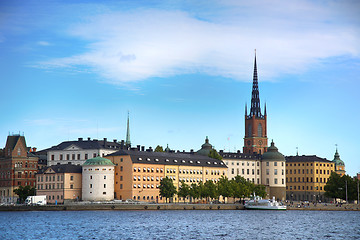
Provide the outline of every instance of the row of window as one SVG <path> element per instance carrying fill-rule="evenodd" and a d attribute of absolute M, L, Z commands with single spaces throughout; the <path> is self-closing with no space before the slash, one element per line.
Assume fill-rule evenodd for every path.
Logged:
<path fill-rule="evenodd" d="M 287 191 L 288 189 L 293 190 L 305 190 L 305 186 L 286 186 Z M 314 191 L 315 190 L 319 190 L 319 187 L 317 186 L 315 188 L 314 186 Z M 309 190 L 309 186 L 306 186 L 306 190 Z M 310 186 L 310 190 L 313 190 L 313 187 L 313 186 Z M 324 187 L 320 186 L 320 190 L 323 190 L 323 188 Z"/>
<path fill-rule="evenodd" d="M 175 159 L 172 161 L 175 163 L 179 162 L 183 163 L 187 163 L 186 162 L 191 164 L 195 163 L 197 164 L 201 164 L 201 162 L 199 161 L 195 161 L 195 162 L 192 160 L 187 161 L 183 160 L 179 160 Z M 144 160 L 140 157 L 136 160 L 140 161 Z M 150 162 L 152 160 L 149 158 L 145 158 L 147 159 L 145 160 Z M 155 162 L 159 162 L 159 159 L 155 158 L 154 160 Z M 165 162 L 170 162 L 170 160 L 169 159 L 165 159 Z M 206 163 L 210 165 L 212 163 L 210 161 L 206 162 Z M 217 162 L 213 162 L 214 165 L 216 165 L 219 163 Z M 220 165 L 223 165 L 223 162 L 220 162 Z"/>
<path fill-rule="evenodd" d="M 55 195 L 50 196 L 49 194 L 47 197 L 49 201 L 51 200 L 55 200 Z M 63 195 L 57 195 L 56 198 L 56 200 L 61 200 L 59 199 L 63 200 Z"/>
<path fill-rule="evenodd" d="M 105 189 L 106 188 L 106 184 L 103 184 L 103 188 Z M 90 184 L 89 187 L 92 188 L 93 188 L 93 184 Z"/>
<path fill-rule="evenodd" d="M 40 190 L 44 190 L 59 189 L 63 189 L 64 187 L 65 186 L 61 183 L 62 184 L 58 183 L 56 184 L 37 184 L 37 189 Z M 73 186 L 72 184 L 71 186 Z"/>
<path fill-rule="evenodd" d="M 298 173 L 299 174 L 302 172 L 302 174 L 305 174 L 305 168 L 304 170 L 303 168 L 301 172 L 301 169 L 293 169 L 295 170 L 290 169 L 289 172 L 290 174 L 294 173 L 294 174 Z M 333 171 L 328 170 L 316 169 L 316 174 L 319 174 L 320 171 L 320 174 L 328 174 L 328 175 Z M 309 174 L 309 169 L 306 169 L 306 174 Z M 310 174 L 313 174 L 313 169 L 310 169 Z M 288 174 L 288 170 L 286 170 L 286 174 Z"/>
<path fill-rule="evenodd" d="M 96 169 L 88 168 L 89 169 L 84 168 L 83 171 L 100 171 L 100 169 L 100 168 L 94 168 Z M 108 170 L 109 171 L 114 171 L 114 169 L 112 168 L 107 168 L 109 169 L 103 168 L 101 170 L 104 171 Z M 122 172 L 122 168 L 121 166 L 121 170 Z"/>
<path fill-rule="evenodd" d="M 27 160 L 24 165 L 25 168 L 37 168 L 37 164 L 35 163 L 29 162 L 29 164 L 28 164 Z M 15 168 L 22 168 L 23 166 L 23 162 L 16 162 L 14 165 Z"/>
<path fill-rule="evenodd" d="M 274 180 L 273 184 L 278 184 L 278 178 L 274 178 Z M 270 183 L 270 182 L 269 178 L 266 178 L 266 185 L 269 185 Z M 281 184 L 284 184 L 284 180 L 282 177 L 281 182 Z"/>
<path fill-rule="evenodd" d="M 326 167 L 333 167 L 333 165 L 331 164 L 327 164 L 323 163 L 323 164 L 316 163 L 316 166 L 319 166 L 319 164 L 321 168 L 322 166 Z M 305 166 L 305 165 L 303 162 L 302 164 L 298 163 L 299 164 L 293 163 L 294 164 L 290 163 L 287 163 L 286 166 L 302 166 L 300 165 Z M 306 163 L 306 166 L 309 166 L 309 163 Z M 313 163 L 310 163 L 310 166 L 313 166 Z"/>
<path fill-rule="evenodd" d="M 145 181 L 155 181 L 153 180 L 159 181 L 163 179 L 163 177 L 159 177 L 157 176 L 156 178 L 152 176 L 151 178 L 150 176 L 146 177 L 145 176 L 142 178 L 144 182 Z M 142 176 L 134 176 L 134 181 L 141 181 L 141 177 Z M 121 175 L 120 177 L 122 177 Z M 121 178 L 120 180 L 122 180 Z"/>
<path fill-rule="evenodd" d="M 148 168 L 144 167 L 143 170 L 143 172 L 154 172 L 155 170 L 154 168 Z M 141 168 L 140 167 L 138 168 L 134 167 L 134 172 L 141 172 Z M 156 171 L 157 173 L 161 172 L 161 173 L 163 172 L 163 168 L 156 168 Z"/>
<path fill-rule="evenodd" d="M 237 160 L 236 164 L 238 167 L 240 165 L 238 161 Z M 253 161 L 251 164 L 253 166 L 255 166 L 255 164 Z M 246 163 L 242 162 L 242 166 L 245 166 L 245 164 Z M 248 162 L 247 161 L 247 166 L 250 166 L 250 163 Z M 233 162 L 232 160 L 231 165 L 234 165 L 234 161 Z M 228 165 L 228 161 L 224 162 L 227 164 L 225 165 Z M 257 166 L 259 166 L 259 162 L 257 162 Z"/>
<path fill-rule="evenodd" d="M 63 175 L 57 175 L 57 177 L 54 175 L 51 176 L 45 175 L 45 180 L 46 182 L 51 181 L 55 181 L 57 178 L 57 181 L 61 181 L 59 180 L 63 181 Z M 37 180 L 39 181 L 37 182 L 42 182 L 44 181 L 44 177 L 43 175 L 39 175 Z M 70 180 L 73 180 L 73 176 L 69 177 L 72 179 Z"/>
<path fill-rule="evenodd" d="M 274 175 L 278 175 L 278 169 L 274 169 Z M 266 175 L 269 175 L 270 173 L 270 169 L 266 169 Z M 282 175 L 284 175 L 284 169 L 282 169 L 281 174 Z"/>
<path fill-rule="evenodd" d="M 150 185 L 149 183 L 148 185 L 144 184 L 141 186 L 141 184 L 135 184 L 134 183 L 133 188 L 142 188 L 140 187 L 146 188 L 150 188 L 148 189 L 152 188 L 152 189 L 156 187 L 152 184 Z M 157 190 L 159 187 L 159 185 L 156 185 Z M 122 188 L 121 186 L 120 189 Z"/>
<path fill-rule="evenodd" d="M 313 182 L 313 177 L 305 177 L 307 178 L 301 177 L 303 178 L 297 177 L 299 178 L 293 177 L 295 178 L 289 177 L 291 178 L 286 178 L 286 182 L 305 182 L 306 179 L 306 182 Z M 316 178 L 315 184 L 316 183 L 326 183 L 329 178 Z M 295 181 L 292 181 L 293 180 Z"/>
<path fill-rule="evenodd" d="M 61 154 L 59 155 L 59 159 L 57 160 L 81 160 L 81 154 L 79 153 L 77 154 Z M 89 157 L 89 154 L 87 153 L 84 154 L 84 158 L 86 161 Z M 53 153 L 51 156 L 51 160 L 55 160 L 55 156 Z M 93 158 L 97 157 L 98 154 L 97 153 L 93 153 Z"/>

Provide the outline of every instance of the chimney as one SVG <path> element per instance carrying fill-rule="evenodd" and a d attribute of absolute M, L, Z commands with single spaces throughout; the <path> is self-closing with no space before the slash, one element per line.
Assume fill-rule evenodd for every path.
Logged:
<path fill-rule="evenodd" d="M 78 138 L 79 143 L 80 142 L 83 141 L 83 138 Z"/>
<path fill-rule="evenodd" d="M 89 137 L 86 139 L 89 141 L 92 139 Z"/>
<path fill-rule="evenodd" d="M 194 150 L 192 148 L 190 151 L 190 154 L 194 154 Z"/>
<path fill-rule="evenodd" d="M 124 140 L 121 140 L 120 148 L 123 149 L 124 149 Z"/>
<path fill-rule="evenodd" d="M 37 148 L 35 147 L 33 147 L 32 150 L 34 152 L 36 152 Z"/>
<path fill-rule="evenodd" d="M 99 140 L 97 139 L 93 139 L 93 141 L 97 142 Z"/>
<path fill-rule="evenodd" d="M 142 146 L 141 149 L 141 151 L 145 151 L 145 146 Z"/>
<path fill-rule="evenodd" d="M 140 145 L 137 145 L 137 151 L 140 151 Z"/>
<path fill-rule="evenodd" d="M 150 152 L 154 151 L 153 150 L 151 146 L 149 148 Z"/>
<path fill-rule="evenodd" d="M 104 144 L 105 149 L 107 145 L 107 138 L 105 138 L 103 139 L 104 143 Z"/>
<path fill-rule="evenodd" d="M 240 150 L 237 150 L 237 153 L 240 154 Z"/>
<path fill-rule="evenodd" d="M 113 139 L 113 142 L 116 143 L 117 143 L 117 139 Z"/>

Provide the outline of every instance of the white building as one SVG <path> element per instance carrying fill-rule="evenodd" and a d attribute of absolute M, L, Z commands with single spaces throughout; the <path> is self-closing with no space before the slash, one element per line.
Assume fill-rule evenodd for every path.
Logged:
<path fill-rule="evenodd" d="M 68 164 L 81 165 L 88 159 L 100 156 L 102 157 L 117 151 L 120 149 L 121 144 L 125 144 L 123 141 L 120 143 L 115 140 L 113 142 L 109 142 L 105 137 L 103 140 L 92 139 L 82 140 L 84 139 L 79 137 L 77 141 L 67 141 L 63 142 L 56 146 L 51 147 L 47 151 L 47 165 L 50 166 L 58 164 Z"/>
<path fill-rule="evenodd" d="M 96 157 L 91 159 L 86 160 L 82 167 L 82 201 L 107 201 L 114 200 L 114 164 L 108 159 L 100 157 Z"/>

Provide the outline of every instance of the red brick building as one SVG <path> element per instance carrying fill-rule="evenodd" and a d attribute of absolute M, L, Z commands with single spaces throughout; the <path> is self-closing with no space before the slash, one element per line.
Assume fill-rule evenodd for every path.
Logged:
<path fill-rule="evenodd" d="M 244 142 L 243 153 L 250 154 L 256 153 L 258 154 L 262 154 L 267 151 L 268 142 L 267 135 L 267 119 L 266 106 L 265 104 L 264 116 L 261 112 L 258 83 L 257 69 L 256 60 L 256 54 L 255 56 L 254 69 L 253 80 L 253 84 L 251 104 L 250 113 L 248 116 L 247 111 L 247 106 L 245 106 L 245 133 Z"/>
<path fill-rule="evenodd" d="M 9 135 L 7 139 L 6 145 L 0 158 L 0 202 L 5 202 L 7 203 L 16 202 L 18 197 L 18 196 L 12 191 L 20 186 L 25 186 L 30 185 L 31 187 L 35 187 L 35 174 L 37 173 L 38 165 L 38 157 L 31 153 L 31 149 L 28 149 L 26 145 L 25 137 L 20 135 Z"/>

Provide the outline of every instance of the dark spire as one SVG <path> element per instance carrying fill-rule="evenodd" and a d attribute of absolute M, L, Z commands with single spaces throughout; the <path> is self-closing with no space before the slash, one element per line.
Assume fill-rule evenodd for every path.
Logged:
<path fill-rule="evenodd" d="M 127 145 L 125 146 L 131 146 L 130 135 L 129 119 L 129 111 L 128 111 L 127 126 L 126 140 L 125 144 Z"/>
<path fill-rule="evenodd" d="M 253 81 L 252 96 L 251 103 L 250 116 L 261 117 L 262 117 L 261 113 L 260 104 L 259 92 L 258 85 L 257 66 L 256 61 L 256 48 L 255 50 L 255 55 L 254 68 Z"/>
<path fill-rule="evenodd" d="M 264 116 L 268 115 L 267 114 L 266 107 L 266 103 L 265 101 L 264 112 Z"/>
<path fill-rule="evenodd" d="M 245 103 L 245 116 L 247 116 L 247 103 Z"/>

